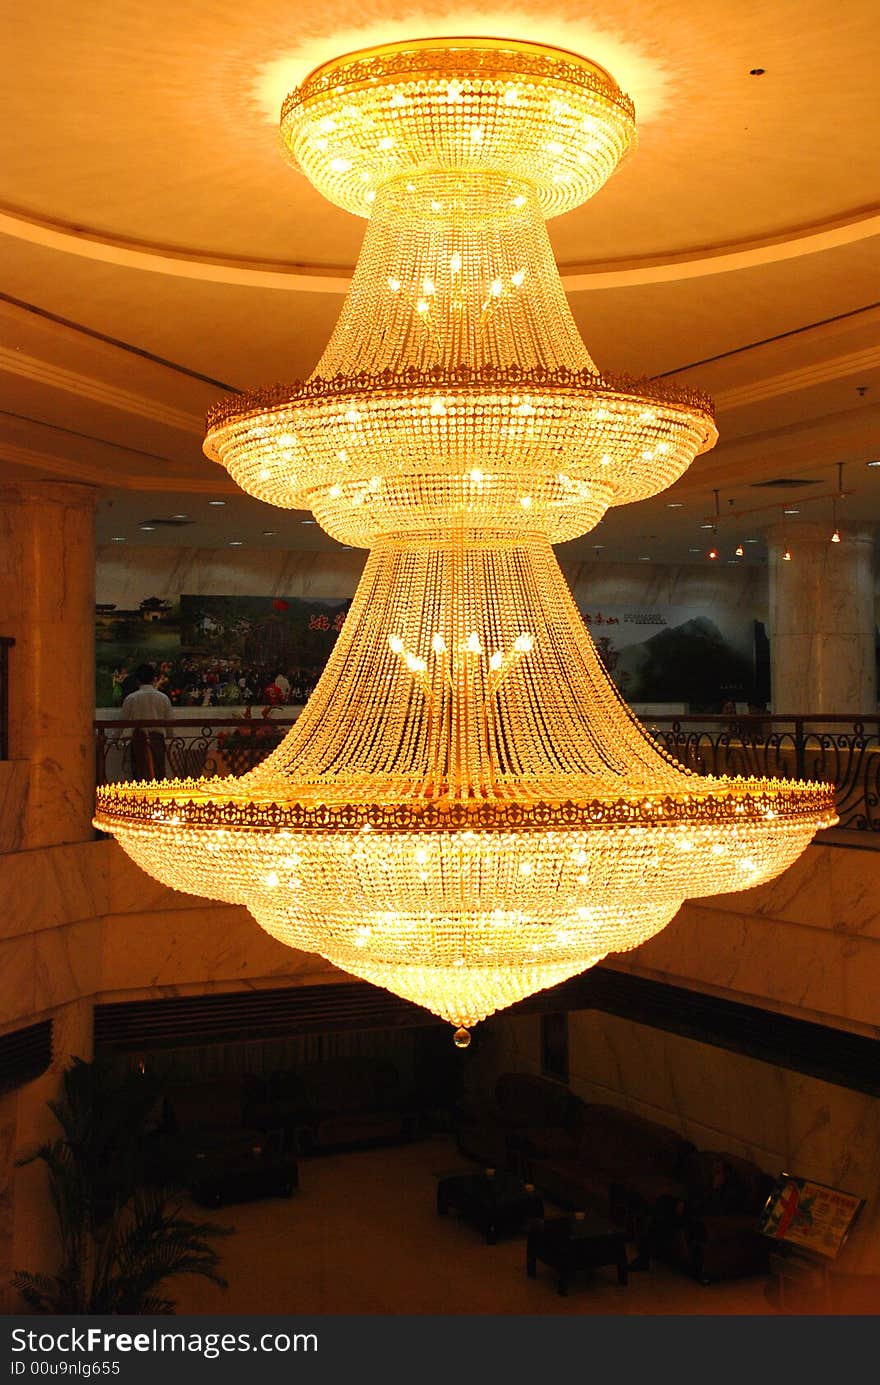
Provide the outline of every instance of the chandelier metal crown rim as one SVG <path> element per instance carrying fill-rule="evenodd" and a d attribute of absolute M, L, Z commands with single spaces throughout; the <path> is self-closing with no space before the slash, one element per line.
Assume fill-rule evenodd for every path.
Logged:
<path fill-rule="evenodd" d="M 331 59 L 315 67 L 283 100 L 281 110 L 282 131 L 291 116 L 315 96 L 336 95 L 389 79 L 400 80 L 413 73 L 434 69 L 444 75 L 468 73 L 497 76 L 500 69 L 546 82 L 550 78 L 603 96 L 618 106 L 631 121 L 636 117 L 634 103 L 602 65 L 570 50 L 525 40 L 461 36 L 447 39 L 426 38 L 367 47 Z"/>
<path fill-rule="evenodd" d="M 204 451 L 212 460 L 219 460 L 212 448 L 211 433 L 231 422 L 240 422 L 283 407 L 336 399 L 345 402 L 358 395 L 383 396 L 419 393 L 434 396 L 440 391 L 494 394 L 503 389 L 562 396 L 583 395 L 614 396 L 635 404 L 675 406 L 704 415 L 714 430 L 715 412 L 712 397 L 698 388 L 649 377 L 551 367 L 524 372 L 520 367 L 462 366 L 447 368 L 440 366 L 424 371 L 412 368 L 401 371 L 317 377 L 267 385 L 216 402 L 207 412 Z"/>

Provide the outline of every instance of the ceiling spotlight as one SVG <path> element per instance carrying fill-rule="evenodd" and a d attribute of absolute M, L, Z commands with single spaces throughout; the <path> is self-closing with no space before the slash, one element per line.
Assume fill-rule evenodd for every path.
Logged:
<path fill-rule="evenodd" d="M 302 520 L 300 524 L 307 525 L 316 525 L 316 520 L 308 518 Z"/>
<path fill-rule="evenodd" d="M 673 509 L 683 508 L 683 502 L 667 502 L 666 508 Z"/>
<path fill-rule="evenodd" d="M 221 499 L 212 499 L 207 503 L 211 506 L 225 506 L 227 502 Z"/>
<path fill-rule="evenodd" d="M 171 519 L 181 521 L 186 520 L 189 518 L 187 514 L 183 513 L 171 515 Z"/>
<path fill-rule="evenodd" d="M 830 542 L 839 544 L 841 541 L 841 537 L 840 533 L 839 528 L 835 527 L 830 539 Z"/>
<path fill-rule="evenodd" d="M 792 561 L 792 555 L 787 545 L 782 555 L 782 561 Z"/>
<path fill-rule="evenodd" d="M 651 561 L 650 555 L 644 555 L 639 557 L 639 561 L 646 562 Z"/>
<path fill-rule="evenodd" d="M 784 508 L 783 514 L 787 516 L 791 516 L 798 515 L 800 512 L 798 508 Z"/>
<path fill-rule="evenodd" d="M 153 532 L 156 526 L 151 524 L 142 524 L 138 527 L 145 532 Z"/>
<path fill-rule="evenodd" d="M 708 559 L 713 560 L 717 560 L 719 555 L 717 549 L 713 548 L 709 548 L 707 555 Z"/>
<path fill-rule="evenodd" d="M 232 540 L 228 542 L 228 546 L 243 546 L 243 541 L 239 540 Z"/>
<path fill-rule="evenodd" d="M 711 522 L 703 522 L 700 527 L 704 530 L 711 530 L 715 528 L 715 525 Z"/>
<path fill-rule="evenodd" d="M 267 537 L 271 536 L 275 536 L 277 531 L 262 531 L 262 536 Z"/>
<path fill-rule="evenodd" d="M 738 559 L 744 557 L 744 548 L 741 543 L 736 546 L 735 555 Z"/>
<path fill-rule="evenodd" d="M 111 541 L 115 543 L 121 543 L 126 541 L 126 538 L 123 536 L 113 536 Z"/>
<path fill-rule="evenodd" d="M 880 467 L 880 458 L 869 460 L 866 464 L 867 466 L 873 468 Z"/>
<path fill-rule="evenodd" d="M 745 539 L 745 543 L 750 544 L 755 544 L 759 542 L 758 537 L 750 537 Z"/>

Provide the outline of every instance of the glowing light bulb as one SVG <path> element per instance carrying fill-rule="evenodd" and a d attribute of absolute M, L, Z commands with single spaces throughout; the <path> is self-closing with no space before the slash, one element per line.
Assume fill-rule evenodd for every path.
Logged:
<path fill-rule="evenodd" d="M 707 557 L 711 560 L 717 560 L 719 555 L 717 549 L 711 547 L 708 552 Z"/>
<path fill-rule="evenodd" d="M 388 637 L 388 644 L 394 654 L 399 655 L 403 653 L 404 647 L 403 642 L 399 636 L 393 635 Z"/>
<path fill-rule="evenodd" d="M 500 297 L 503 291 L 503 283 L 499 278 L 492 281 L 489 287 L 489 292 L 492 297 Z"/>
<path fill-rule="evenodd" d="M 465 646 L 468 652 L 476 654 L 482 654 L 483 650 L 478 634 L 473 631 L 468 637 Z"/>
<path fill-rule="evenodd" d="M 739 558 L 744 557 L 744 549 L 742 544 L 738 544 L 735 552 L 735 556 Z"/>
<path fill-rule="evenodd" d="M 521 287 L 524 281 L 526 273 L 525 269 L 519 269 L 512 274 L 511 278 L 512 284 L 516 287 Z"/>
<path fill-rule="evenodd" d="M 786 547 L 782 555 L 782 561 L 792 561 L 792 555 L 788 547 Z"/>
<path fill-rule="evenodd" d="M 529 633 L 522 633 L 516 639 L 513 646 L 515 651 L 519 653 L 527 653 L 531 651 L 534 645 L 534 636 Z"/>
<path fill-rule="evenodd" d="M 496 671 L 501 668 L 503 661 L 503 656 L 500 651 L 496 651 L 491 656 L 489 662 L 489 666 L 491 670 Z"/>
<path fill-rule="evenodd" d="M 455 252 L 450 256 L 449 266 L 452 274 L 456 274 L 460 273 L 462 266 L 462 258 L 459 252 Z"/>
<path fill-rule="evenodd" d="M 835 543 L 841 543 L 841 536 L 838 528 L 835 528 L 831 536 L 830 542 Z"/>
<path fill-rule="evenodd" d="M 431 643 L 432 650 L 435 654 L 440 655 L 446 652 L 447 646 L 444 637 L 438 632 L 433 635 Z"/>

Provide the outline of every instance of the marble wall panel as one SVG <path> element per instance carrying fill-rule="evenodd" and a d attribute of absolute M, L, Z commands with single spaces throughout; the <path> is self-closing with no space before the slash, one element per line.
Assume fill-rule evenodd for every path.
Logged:
<path fill-rule="evenodd" d="M 0 760 L 0 854 L 19 850 L 24 842 L 28 808 L 28 796 L 31 766 L 28 760 Z"/>
<path fill-rule="evenodd" d="M 0 938 L 38 931 L 101 915 L 107 911 L 109 874 L 114 853 L 121 854 L 116 844 L 108 841 L 90 841 L 0 855 L 0 895 L 5 903 L 0 919 Z M 138 872 L 141 882 L 147 878 Z"/>
<path fill-rule="evenodd" d="M 325 598 L 344 598 L 353 595 L 367 556 L 364 551 L 338 548 L 329 551 L 196 549 L 172 547 L 139 547 L 121 553 L 119 545 L 101 545 L 97 551 L 97 600 L 125 608 L 137 603 L 147 594 L 172 599 L 183 593 L 196 595 L 289 596 Z"/>
<path fill-rule="evenodd" d="M 322 959 L 287 947 L 269 936 L 243 907 L 202 904 L 202 907 L 179 912 L 166 909 L 148 913 L 113 916 L 102 921 L 102 932 L 100 981 L 96 989 L 103 993 L 160 989 L 167 995 L 170 988 L 196 989 L 208 982 L 222 982 L 233 988 L 258 978 L 284 980 L 294 977 L 320 980 L 322 975 L 335 969 Z"/>
<path fill-rule="evenodd" d="M 710 565 L 634 564 L 568 560 L 564 544 L 557 551 L 564 575 L 578 605 L 629 606 L 647 608 L 662 606 L 690 606 L 703 609 L 722 608 L 764 621 L 768 620 L 768 586 L 766 568 L 754 566 L 714 567 Z"/>
<path fill-rule="evenodd" d="M 352 596 L 367 556 L 360 550 L 305 551 L 301 550 L 239 550 L 141 546 L 127 551 L 111 543 L 97 549 L 97 600 L 126 607 L 140 600 L 148 586 L 150 593 L 168 599 L 182 593 L 236 595 L 283 595 L 334 598 Z M 707 568 L 691 565 L 650 565 L 567 560 L 564 545 L 558 552 L 562 569 L 576 601 L 609 605 L 718 607 L 766 620 L 768 608 L 767 575 L 764 567 Z"/>

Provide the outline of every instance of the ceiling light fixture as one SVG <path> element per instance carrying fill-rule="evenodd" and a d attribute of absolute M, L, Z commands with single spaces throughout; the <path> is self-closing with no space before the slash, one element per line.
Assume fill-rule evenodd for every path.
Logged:
<path fill-rule="evenodd" d="M 372 550 L 348 615 L 316 689 L 282 746 L 242 778 L 110 785 L 99 790 L 97 821 L 148 871 L 171 886 L 244 904 L 270 934 L 425 1006 L 458 1026 L 457 1043 L 480 1018 L 647 939 L 670 922 L 684 898 L 753 886 L 785 869 L 835 815 L 830 785 L 696 776 L 661 751 L 611 686 L 550 546 L 592 530 L 607 508 L 661 493 L 717 438 L 710 403 L 687 388 L 602 375 L 586 351 L 565 298 L 544 223 L 596 193 L 634 141 L 633 106 L 602 67 L 574 55 L 523 42 L 443 39 L 401 44 L 341 58 L 316 70 L 283 104 L 281 133 L 293 160 L 334 204 L 370 219 L 366 238 L 337 329 L 309 381 L 224 400 L 210 414 L 205 449 L 246 492 L 285 508 L 309 508 L 332 538 Z"/>
<path fill-rule="evenodd" d="M 208 502 L 209 506 L 216 507 L 225 506 L 227 502 L 221 499 L 213 499 Z"/>

